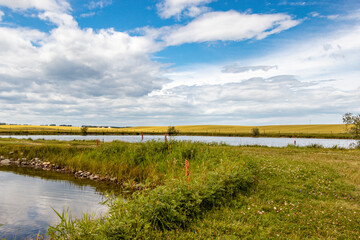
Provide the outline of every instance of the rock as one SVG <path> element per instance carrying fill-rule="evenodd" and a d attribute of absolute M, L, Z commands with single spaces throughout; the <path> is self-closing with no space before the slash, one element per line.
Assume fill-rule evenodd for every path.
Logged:
<path fill-rule="evenodd" d="M 27 159 L 26 158 L 22 158 L 21 161 L 26 161 Z"/>
<path fill-rule="evenodd" d="M 88 178 L 90 178 L 90 180 L 97 180 L 99 177 L 96 175 L 92 175 Z"/>
<path fill-rule="evenodd" d="M 4 160 L 6 158 L 4 156 L 0 156 L 0 160 Z"/>
<path fill-rule="evenodd" d="M 11 161 L 9 159 L 5 159 L 0 161 L 0 165 L 10 165 Z"/>

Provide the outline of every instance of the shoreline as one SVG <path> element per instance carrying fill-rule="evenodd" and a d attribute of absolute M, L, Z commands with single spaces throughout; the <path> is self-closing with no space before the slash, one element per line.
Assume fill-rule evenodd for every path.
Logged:
<path fill-rule="evenodd" d="M 76 170 L 71 170 L 67 167 L 61 167 L 58 165 L 49 161 L 43 161 L 38 158 L 29 159 L 25 158 L 7 158 L 3 156 L 0 156 L 0 167 L 5 166 L 12 166 L 22 168 L 29 168 L 41 170 L 46 171 L 51 171 L 60 173 L 73 175 L 75 178 L 82 179 L 86 179 L 97 182 L 101 182 L 109 184 L 115 184 L 119 186 L 124 190 L 128 189 L 135 190 L 142 190 L 145 188 L 140 184 L 133 184 L 130 186 L 123 182 L 119 182 L 116 177 L 104 176 L 94 173 L 87 171 Z M 11 151 L 8 155 L 12 155 Z"/>

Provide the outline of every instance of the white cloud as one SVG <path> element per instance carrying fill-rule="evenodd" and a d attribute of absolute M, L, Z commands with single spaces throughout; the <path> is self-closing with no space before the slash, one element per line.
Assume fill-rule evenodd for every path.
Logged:
<path fill-rule="evenodd" d="M 83 13 L 79 16 L 83 18 L 94 16 L 95 14 L 95 12 L 90 12 L 86 13 Z"/>
<path fill-rule="evenodd" d="M 64 12 L 70 10 L 71 10 L 70 4 L 67 1 L 63 0 L 0 0 L 0 6 L 5 6 L 12 9 L 17 10 L 37 9 L 38 10 L 49 11 Z"/>
<path fill-rule="evenodd" d="M 71 7 L 69 3 L 65 0 L 0 0 L 0 6 L 5 6 L 14 10 L 19 11 L 25 11 L 29 9 L 34 9 L 39 11 L 38 16 L 40 19 L 49 21 L 57 25 L 66 25 L 70 27 L 78 26 L 77 24 L 69 13 Z"/>
<path fill-rule="evenodd" d="M 0 12 L 0 21 L 2 21 L 2 17 L 5 15 L 1 10 Z"/>
<path fill-rule="evenodd" d="M 60 25 L 47 34 L 39 31 L 19 28 L 0 28 L 0 100 L 1 118 L 9 122 L 15 119 L 25 119 L 29 121 L 42 122 L 56 118 L 63 122 L 76 121 L 87 117 L 96 115 L 109 117 L 112 113 L 112 106 L 136 106 L 136 98 L 141 98 L 154 90 L 159 89 L 168 81 L 162 74 L 162 65 L 151 60 L 149 55 L 159 50 L 159 46 L 151 38 L 144 36 L 132 37 L 126 33 L 118 32 L 112 29 L 104 29 L 96 32 L 91 29 L 80 29 L 75 26 Z"/>
<path fill-rule="evenodd" d="M 360 25 L 356 25 L 325 35 L 312 39 L 300 40 L 292 45 L 283 46 L 273 49 L 272 53 L 264 56 L 258 56 L 248 59 L 240 59 L 225 63 L 212 65 L 202 65 L 194 66 L 190 69 L 169 73 L 166 75 L 174 81 L 166 85 L 166 89 L 182 85 L 203 85 L 210 84 L 240 82 L 244 79 L 257 78 L 255 77 L 268 78 L 278 75 L 290 75 L 295 76 L 302 81 L 307 81 L 333 79 L 335 80 L 331 82 L 327 82 L 327 85 L 346 91 L 359 88 L 360 84 L 359 80 L 360 72 L 358 65 L 360 61 L 360 29 Z"/>
<path fill-rule="evenodd" d="M 173 113 L 172 119 L 178 118 L 185 124 L 192 124 L 192 121 L 205 121 L 203 119 L 214 124 L 228 123 L 249 124 L 269 124 L 274 123 L 274 118 L 277 123 L 303 123 L 311 119 L 315 120 L 330 115 L 339 116 L 352 105 L 357 106 L 356 103 L 360 101 L 360 96 L 357 94 L 358 90 L 344 91 L 334 88 L 325 86 L 322 81 L 304 82 L 300 81 L 293 76 L 285 75 L 278 75 L 268 78 L 256 78 L 244 79 L 238 82 L 232 82 L 224 84 L 220 80 L 219 83 L 198 85 L 180 85 L 167 90 L 152 96 L 153 99 L 146 99 L 148 103 L 143 102 L 144 107 L 148 107 L 158 114 L 172 114 L 171 109 L 176 109 L 176 113 Z M 332 121 L 336 123 L 338 119 L 328 119 L 327 122 Z"/>
<path fill-rule="evenodd" d="M 203 6 L 215 0 L 162 0 L 161 2 L 157 4 L 158 12 L 161 17 L 166 19 L 175 16 L 180 17 L 182 13 L 183 13 L 188 16 L 193 17 L 197 16 L 204 12 L 209 11 L 209 8 Z"/>
<path fill-rule="evenodd" d="M 71 15 L 65 13 L 57 12 L 46 11 L 44 12 L 39 14 L 39 17 L 40 19 L 49 21 L 59 26 L 76 27 L 77 27 L 78 24 L 77 23 Z"/>
<path fill-rule="evenodd" d="M 259 70 L 264 71 L 268 71 L 272 69 L 276 69 L 279 67 L 275 65 L 276 66 L 240 66 L 237 64 L 229 64 L 231 65 L 226 65 L 222 70 L 223 73 L 238 73 L 252 71 L 257 71 Z"/>
<path fill-rule="evenodd" d="M 103 8 L 107 6 L 112 4 L 112 0 L 101 0 L 97 1 L 92 1 L 87 5 L 90 10 L 92 10 L 98 8 Z"/>
<path fill-rule="evenodd" d="M 258 39 L 262 39 L 272 34 L 278 33 L 285 30 L 294 27 L 300 22 L 292 19 L 289 15 L 281 14 L 244 14 L 234 11 L 230 11 L 226 12 L 214 12 L 206 13 L 196 19 L 185 26 L 180 26 L 162 30 L 166 33 L 163 39 L 168 46 L 175 45 L 180 45 L 186 43 L 216 41 L 238 41 L 255 38 Z"/>

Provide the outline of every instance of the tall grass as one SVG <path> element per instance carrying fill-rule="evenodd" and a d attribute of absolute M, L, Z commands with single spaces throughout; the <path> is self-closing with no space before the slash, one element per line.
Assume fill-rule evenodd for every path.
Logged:
<path fill-rule="evenodd" d="M 82 239 L 134 239 L 145 238 L 157 231 L 167 231 L 179 229 L 188 229 L 194 221 L 202 219 L 208 211 L 226 206 L 228 202 L 239 194 L 247 194 L 257 181 L 255 176 L 258 170 L 257 165 L 253 163 L 241 164 L 227 161 L 218 165 L 216 169 L 207 173 L 201 172 L 194 174 L 192 180 L 188 182 L 186 176 L 178 178 L 168 179 L 163 185 L 151 190 L 136 193 L 129 199 L 116 198 L 107 202 L 110 210 L 108 215 L 98 219 L 83 218 L 78 220 L 70 218 L 66 218 L 66 213 L 61 215 L 59 214 L 61 221 L 57 226 L 49 228 L 49 234 L 52 239 L 74 238 L 78 237 Z M 93 231 L 89 231 L 89 226 L 90 226 Z"/>
<path fill-rule="evenodd" d="M 214 147 L 210 148 L 208 144 L 202 143 L 194 143 L 183 141 L 170 141 L 166 144 L 160 141 L 150 141 L 142 143 L 134 143 L 118 142 L 106 143 L 97 148 L 95 141 L 91 142 L 93 145 L 80 145 L 81 141 L 69 142 L 50 141 L 45 143 L 41 141 L 31 141 L 32 144 L 27 145 L 21 144 L 25 142 L 30 143 L 23 140 L 19 145 L 4 145 L 0 150 L 0 155 L 7 155 L 12 152 L 11 158 L 25 158 L 30 159 L 39 158 L 44 161 L 49 161 L 54 164 L 58 165 L 62 168 L 67 168 L 71 171 L 87 171 L 101 176 L 116 177 L 119 182 L 132 182 L 148 184 L 150 186 L 154 186 L 162 183 L 164 179 L 179 176 L 183 168 L 185 159 L 191 162 L 193 167 L 192 172 L 199 171 L 198 166 L 206 161 L 206 165 L 210 170 L 217 164 L 219 155 L 223 156 L 227 155 L 224 149 Z"/>

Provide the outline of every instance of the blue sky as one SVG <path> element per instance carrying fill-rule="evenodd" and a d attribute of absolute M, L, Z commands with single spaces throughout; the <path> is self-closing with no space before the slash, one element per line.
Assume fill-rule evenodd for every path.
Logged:
<path fill-rule="evenodd" d="M 84 124 L 128 126 L 149 125 L 229 124 L 246 125 L 329 123 L 341 123 L 341 117 L 345 112 L 360 112 L 360 2 L 356 0 L 340 1 L 324 1 L 184 0 L 96 0 L 92 1 L 74 0 L 0 0 L 0 122 L 15 123 L 46 124 L 52 123 L 80 125 Z"/>

